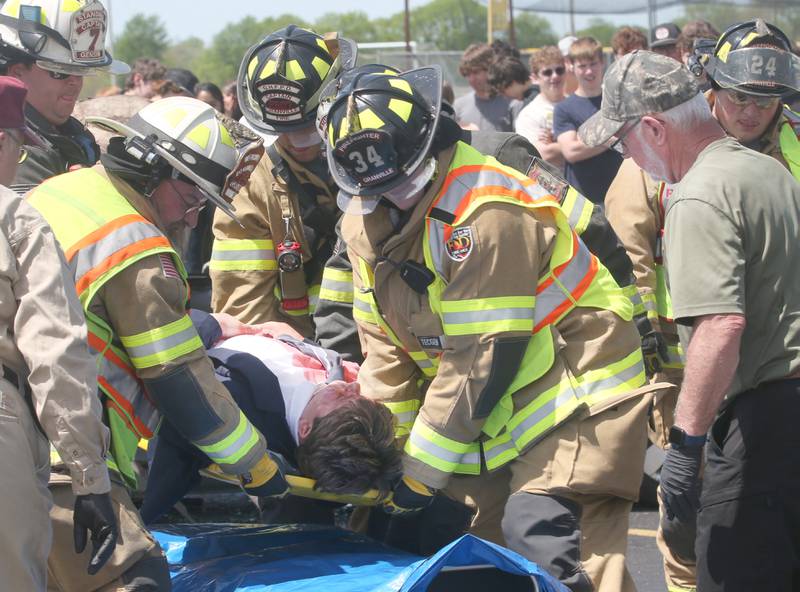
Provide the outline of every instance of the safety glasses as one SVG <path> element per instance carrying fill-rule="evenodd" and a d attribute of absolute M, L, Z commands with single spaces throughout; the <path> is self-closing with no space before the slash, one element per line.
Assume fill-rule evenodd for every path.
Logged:
<path fill-rule="evenodd" d="M 566 70 L 564 66 L 558 66 L 560 67 L 544 69 L 539 72 L 542 77 L 549 77 L 554 74 L 558 76 L 563 76 Z"/>
<path fill-rule="evenodd" d="M 641 119 L 639 119 L 623 133 L 616 137 L 615 141 L 607 147 L 614 151 L 621 155 L 625 155 L 626 149 L 624 142 L 625 139 L 631 132 L 641 121 Z"/>
<path fill-rule="evenodd" d="M 780 97 L 772 96 L 763 96 L 748 94 L 737 90 L 729 89 L 722 90 L 728 100 L 736 106 L 742 108 L 749 104 L 753 104 L 758 108 L 764 110 L 774 107 L 780 101 Z"/>

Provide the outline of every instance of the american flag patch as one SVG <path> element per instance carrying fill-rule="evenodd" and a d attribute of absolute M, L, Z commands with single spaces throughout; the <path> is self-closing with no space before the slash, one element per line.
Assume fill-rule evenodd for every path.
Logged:
<path fill-rule="evenodd" d="M 166 277 L 171 278 L 180 279 L 180 276 L 176 268 L 173 260 L 171 255 L 164 253 L 160 253 L 159 256 L 161 263 L 162 269 Z"/>

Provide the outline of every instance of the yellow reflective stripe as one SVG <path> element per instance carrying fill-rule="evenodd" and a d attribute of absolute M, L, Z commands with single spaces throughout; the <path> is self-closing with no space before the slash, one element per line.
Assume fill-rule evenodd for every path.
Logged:
<path fill-rule="evenodd" d="M 278 269 L 275 254 L 273 241 L 266 239 L 262 240 L 240 239 L 215 239 L 209 264 L 210 269 L 218 271 L 269 271 Z"/>
<path fill-rule="evenodd" d="M 633 316 L 637 316 L 646 313 L 646 307 L 643 299 L 637 289 L 635 284 L 630 284 L 623 287 L 622 288 L 623 293 L 628 297 L 633 305 Z"/>
<path fill-rule="evenodd" d="M 353 310 L 353 315 L 356 320 L 374 325 L 378 325 L 378 323 L 371 307 L 369 294 L 359 291 L 354 291 Z"/>
<path fill-rule="evenodd" d="M 668 346 L 668 351 L 669 361 L 663 364 L 664 368 L 675 369 L 683 369 L 685 366 L 685 360 L 684 353 L 681 344 Z"/>
<path fill-rule="evenodd" d="M 416 418 L 420 405 L 420 401 L 416 399 L 406 401 L 394 402 L 385 401 L 381 403 L 390 410 L 396 420 L 395 431 L 395 436 L 398 438 L 409 434 Z"/>
<path fill-rule="evenodd" d="M 203 347 L 202 342 L 194 327 L 188 315 L 184 315 L 181 319 L 155 329 L 130 336 L 119 336 L 134 367 L 142 369 L 166 363 Z"/>
<path fill-rule="evenodd" d="M 309 287 L 307 291 L 309 303 L 308 314 L 313 315 L 316 310 L 317 306 L 320 296 L 321 288 L 319 284 L 314 284 Z"/>
<path fill-rule="evenodd" d="M 670 295 L 667 287 L 665 269 L 662 264 L 656 264 L 657 287 L 656 288 L 656 300 L 658 312 L 658 315 L 669 320 L 673 320 L 673 312 Z"/>
<path fill-rule="evenodd" d="M 232 465 L 238 462 L 258 444 L 258 433 L 247 419 L 243 412 L 239 411 L 239 420 L 235 429 L 226 437 L 213 444 L 205 445 L 197 444 L 198 448 L 218 464 L 227 464 Z"/>
<path fill-rule="evenodd" d="M 594 207 L 594 204 L 581 194 L 574 188 L 571 185 L 568 190 L 564 201 L 561 207 L 567 216 L 570 227 L 579 235 L 585 231 L 591 219 Z"/>
<path fill-rule="evenodd" d="M 425 352 L 409 350 L 403 348 L 420 369 L 427 378 L 432 379 L 436 376 L 438 369 L 439 361 L 435 358 L 430 358 Z"/>
<path fill-rule="evenodd" d="M 479 299 L 468 299 L 456 301 L 441 301 L 441 316 L 445 335 L 465 335 L 492 332 L 518 331 L 523 332 L 532 332 L 534 325 L 534 316 L 535 296 L 509 296 Z"/>
<path fill-rule="evenodd" d="M 462 463 L 462 457 L 472 448 L 471 443 L 462 443 L 448 438 L 437 433 L 420 421 L 415 421 L 409 438 L 406 443 L 404 450 L 410 456 L 440 471 L 447 473 L 453 473 Z"/>
<path fill-rule="evenodd" d="M 319 298 L 323 300 L 344 303 L 353 303 L 354 298 L 353 275 L 351 271 L 340 270 L 326 266 L 323 273 Z"/>
<path fill-rule="evenodd" d="M 668 585 L 667 588 L 668 592 L 696 592 L 697 588 L 692 586 L 690 587 L 685 587 L 674 585 Z"/>

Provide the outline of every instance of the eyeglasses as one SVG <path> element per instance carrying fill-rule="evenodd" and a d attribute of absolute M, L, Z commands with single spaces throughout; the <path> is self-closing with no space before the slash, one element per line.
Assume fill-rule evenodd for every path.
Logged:
<path fill-rule="evenodd" d="M 737 90 L 729 89 L 725 89 L 724 92 L 729 101 L 738 107 L 743 107 L 749 104 L 754 104 L 757 108 L 765 110 L 775 106 L 781 98 L 778 97 L 753 95 L 741 92 Z"/>
<path fill-rule="evenodd" d="M 186 218 L 193 214 L 201 212 L 206 206 L 207 197 L 198 187 L 191 182 L 181 179 L 177 179 L 191 188 L 190 196 L 194 199 L 188 199 L 180 189 L 180 185 L 177 186 L 173 183 L 177 180 L 175 179 L 170 179 L 174 191 L 178 195 L 185 207 L 184 218 Z"/>
<path fill-rule="evenodd" d="M 64 80 L 70 77 L 72 75 L 65 73 L 61 72 L 57 72 L 50 70 L 45 70 L 52 79 L 57 80 Z"/>
<path fill-rule="evenodd" d="M 641 119 L 639 119 L 623 133 L 621 135 L 617 136 L 615 141 L 607 147 L 614 151 L 622 155 L 625 155 L 626 149 L 624 142 L 625 139 L 630 133 L 641 121 Z"/>
<path fill-rule="evenodd" d="M 544 77 L 551 77 L 554 73 L 558 76 L 563 76 L 566 71 L 564 66 L 560 66 L 553 69 L 548 68 L 540 71 L 540 75 Z"/>

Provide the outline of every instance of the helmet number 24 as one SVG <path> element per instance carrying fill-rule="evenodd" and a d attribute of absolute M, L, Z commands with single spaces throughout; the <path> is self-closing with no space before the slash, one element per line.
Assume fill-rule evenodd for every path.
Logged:
<path fill-rule="evenodd" d="M 368 162 L 376 167 L 382 167 L 385 163 L 383 159 L 378 153 L 374 146 L 367 146 L 365 152 L 366 156 L 366 160 L 360 151 L 352 151 L 348 156 L 349 159 L 355 163 L 355 171 L 359 173 L 363 173 L 367 171 L 369 167 Z"/>
<path fill-rule="evenodd" d="M 763 57 L 759 55 L 754 55 L 750 61 L 749 65 L 750 73 L 759 75 L 762 74 L 762 68 L 770 78 L 776 76 L 776 61 L 775 57 L 770 57 L 767 61 L 765 66 Z"/>

